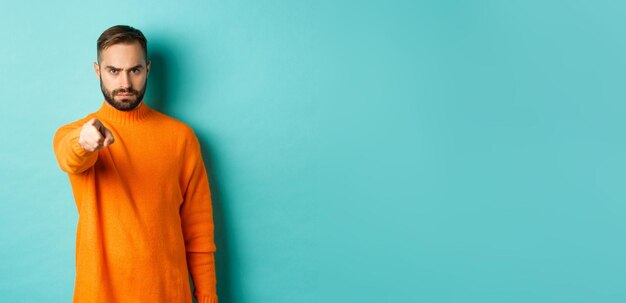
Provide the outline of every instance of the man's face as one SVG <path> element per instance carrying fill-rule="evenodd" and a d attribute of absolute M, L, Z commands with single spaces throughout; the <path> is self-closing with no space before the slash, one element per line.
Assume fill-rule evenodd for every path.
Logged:
<path fill-rule="evenodd" d="M 150 66 L 150 61 L 146 62 L 143 50 L 138 42 L 127 44 L 115 44 L 110 46 L 101 52 L 100 63 L 94 62 L 94 69 L 99 79 L 102 92 L 106 101 L 115 108 L 122 111 L 129 111 L 137 107 L 143 99 L 145 93 Z"/>

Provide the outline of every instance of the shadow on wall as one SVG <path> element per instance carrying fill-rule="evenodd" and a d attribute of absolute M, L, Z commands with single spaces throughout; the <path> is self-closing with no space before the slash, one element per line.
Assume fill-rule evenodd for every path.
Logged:
<path fill-rule="evenodd" d="M 218 170 L 212 158 L 215 155 L 204 130 L 193 127 L 201 145 L 203 158 L 209 181 L 212 199 L 215 239 L 217 250 L 215 254 L 217 287 L 217 291 L 220 302 L 229 303 L 236 303 L 230 287 L 232 280 L 230 261 L 231 254 L 229 250 L 225 209 L 225 198 L 222 194 L 220 182 L 213 177 Z M 177 59 L 181 55 L 170 47 L 166 47 L 164 42 L 150 45 L 149 54 L 151 66 L 145 100 L 150 106 L 158 111 L 171 116 L 171 109 L 183 101 L 177 89 L 184 86 L 171 80 L 185 78 L 175 73 L 182 69 L 173 69 L 169 67 L 177 66 Z M 192 277 L 189 276 L 192 294 L 194 289 Z M 197 303 L 195 297 L 193 302 Z"/>
<path fill-rule="evenodd" d="M 145 98 L 153 108 L 162 113 L 168 113 L 165 100 L 173 100 L 170 95 L 170 86 L 174 85 L 172 84 L 169 77 L 171 72 L 168 65 L 169 63 L 167 59 L 167 50 L 161 47 L 153 47 L 149 49 L 149 58 L 151 61 L 151 67 L 147 85 Z"/>

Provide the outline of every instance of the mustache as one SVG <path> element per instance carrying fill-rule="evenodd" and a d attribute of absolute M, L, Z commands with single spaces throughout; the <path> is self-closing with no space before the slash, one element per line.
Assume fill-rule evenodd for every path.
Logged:
<path fill-rule="evenodd" d="M 127 94 L 131 93 L 129 94 L 137 95 L 138 93 L 139 92 L 131 88 L 127 89 L 121 89 L 115 90 L 111 93 L 114 95 L 123 94 L 121 93 Z"/>

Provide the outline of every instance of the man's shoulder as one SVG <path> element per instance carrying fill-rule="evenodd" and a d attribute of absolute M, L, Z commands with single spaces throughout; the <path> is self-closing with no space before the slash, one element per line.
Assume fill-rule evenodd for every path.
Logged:
<path fill-rule="evenodd" d="M 168 133 L 167 137 L 171 139 L 178 146 L 188 151 L 193 150 L 199 150 L 200 143 L 195 131 L 190 125 L 176 118 L 157 111 L 155 115 L 159 122 L 159 127 L 162 133 Z"/>
<path fill-rule="evenodd" d="M 195 137 L 195 133 L 192 127 L 188 124 L 179 119 L 160 112 L 158 111 L 154 111 L 156 117 L 159 121 L 159 126 L 165 130 L 178 136 L 187 137 Z"/>

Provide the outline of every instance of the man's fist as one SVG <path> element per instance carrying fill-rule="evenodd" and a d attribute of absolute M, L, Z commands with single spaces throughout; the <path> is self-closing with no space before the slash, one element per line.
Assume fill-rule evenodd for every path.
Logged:
<path fill-rule="evenodd" d="M 83 125 L 78 142 L 82 148 L 90 152 L 96 151 L 102 148 L 102 147 L 106 147 L 114 143 L 114 138 L 112 133 L 96 118 L 91 118 L 87 123 Z"/>

